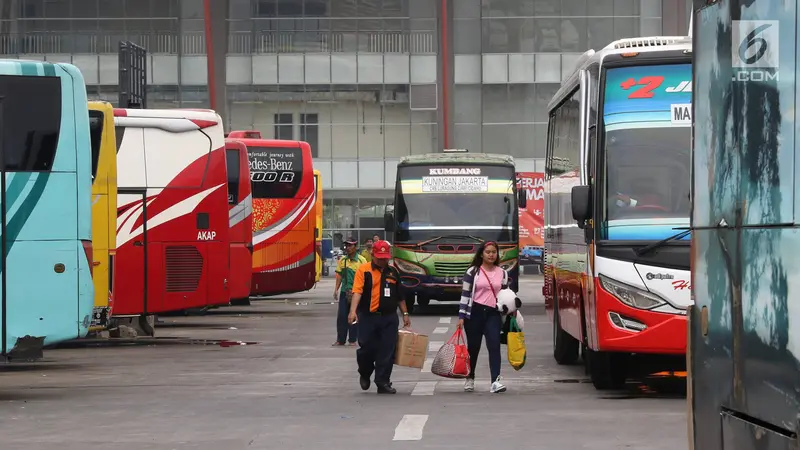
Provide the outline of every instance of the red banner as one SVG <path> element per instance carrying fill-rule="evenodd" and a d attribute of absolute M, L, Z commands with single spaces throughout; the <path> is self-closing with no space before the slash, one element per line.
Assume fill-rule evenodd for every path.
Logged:
<path fill-rule="evenodd" d="M 536 172 L 520 172 L 516 174 L 517 182 L 517 188 L 525 193 L 527 200 L 526 208 L 519 208 L 519 246 L 521 250 L 527 247 L 542 247 L 544 244 L 544 195 L 543 188 L 544 174 Z"/>

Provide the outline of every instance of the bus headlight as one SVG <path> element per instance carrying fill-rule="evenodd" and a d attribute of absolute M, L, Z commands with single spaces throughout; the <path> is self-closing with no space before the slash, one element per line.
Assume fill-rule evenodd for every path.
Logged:
<path fill-rule="evenodd" d="M 507 271 L 513 269 L 517 264 L 517 260 L 516 258 L 511 260 L 505 261 L 500 263 L 501 267 L 502 268 Z"/>
<path fill-rule="evenodd" d="M 600 275 L 599 277 L 603 288 L 625 304 L 634 308 L 647 310 L 657 307 L 666 303 L 663 299 L 647 291 L 622 283 Z"/>
<path fill-rule="evenodd" d="M 402 272 L 411 274 L 426 275 L 427 273 L 424 268 L 418 265 L 401 259 L 395 258 L 394 261 L 395 266 Z"/>

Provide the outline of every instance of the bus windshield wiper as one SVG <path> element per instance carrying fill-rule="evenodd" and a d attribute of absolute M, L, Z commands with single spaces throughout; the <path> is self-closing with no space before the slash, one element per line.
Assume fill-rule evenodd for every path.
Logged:
<path fill-rule="evenodd" d="M 662 240 L 646 246 L 642 248 L 635 251 L 636 256 L 640 257 L 646 254 L 667 244 L 668 242 L 681 239 L 690 233 L 692 229 L 686 229 L 672 236 L 666 238 Z"/>
<path fill-rule="evenodd" d="M 443 239 L 471 239 L 477 242 L 483 243 L 484 241 L 477 237 L 470 235 L 443 235 L 418 243 L 417 246 L 420 247 L 433 242 Z"/>

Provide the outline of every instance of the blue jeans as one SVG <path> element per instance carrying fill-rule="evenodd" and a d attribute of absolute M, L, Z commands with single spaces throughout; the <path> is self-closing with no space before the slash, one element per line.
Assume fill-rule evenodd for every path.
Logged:
<path fill-rule="evenodd" d="M 488 307 L 478 303 L 473 303 L 469 320 L 465 320 L 464 326 L 467 339 L 468 350 L 470 355 L 471 371 L 470 378 L 474 379 L 476 366 L 479 353 L 483 338 L 485 337 L 489 358 L 490 373 L 492 382 L 496 381 L 500 374 L 501 362 L 501 350 L 500 337 L 502 325 L 502 319 L 501 315 L 497 309 Z"/>
<path fill-rule="evenodd" d="M 350 305 L 347 301 L 345 291 L 342 289 L 339 296 L 339 304 L 337 316 L 337 343 L 344 344 L 349 332 L 349 342 L 354 344 L 357 340 L 357 325 L 350 325 L 348 322 L 348 317 Z"/>

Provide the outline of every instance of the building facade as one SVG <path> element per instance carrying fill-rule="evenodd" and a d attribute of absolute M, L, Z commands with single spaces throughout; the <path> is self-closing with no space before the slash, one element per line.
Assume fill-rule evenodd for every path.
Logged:
<path fill-rule="evenodd" d="M 435 152 L 447 147 L 508 154 L 517 158 L 519 172 L 543 169 L 547 118 L 546 105 L 579 55 L 589 48 L 599 49 L 615 39 L 645 35 L 685 35 L 691 4 L 689 0 L 208 0 L 3 0 L 0 4 L 0 57 L 72 62 L 83 71 L 91 97 L 117 102 L 118 42 L 127 39 L 148 49 L 148 108 L 214 107 L 223 115 L 227 130 L 258 129 L 266 137 L 306 140 L 311 144 L 324 187 L 325 234 L 336 238 L 349 235 L 363 239 L 381 230 L 384 206 L 391 201 L 398 159 L 405 155 Z M 213 83 L 209 84 L 208 58 L 212 52 Z"/>

